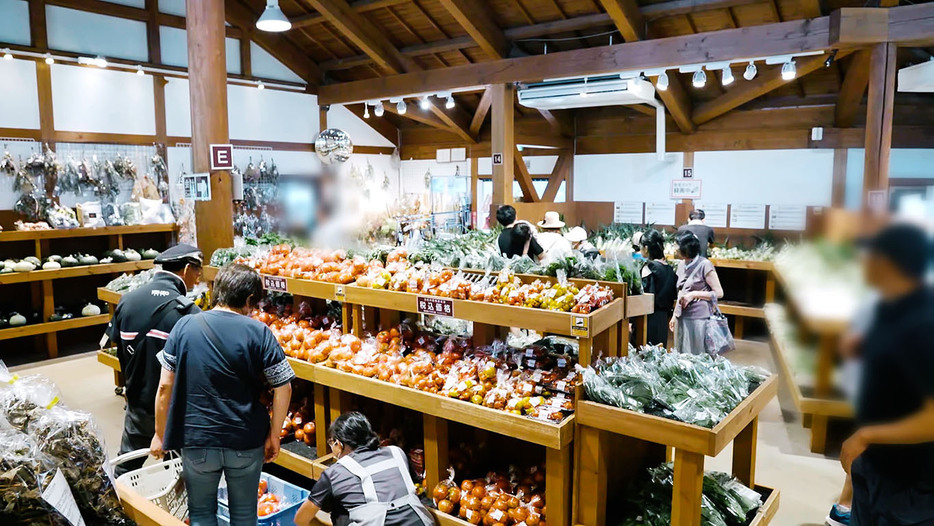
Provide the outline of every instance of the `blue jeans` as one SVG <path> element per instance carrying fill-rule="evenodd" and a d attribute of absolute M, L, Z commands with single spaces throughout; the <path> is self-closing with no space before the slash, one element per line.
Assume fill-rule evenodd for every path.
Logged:
<path fill-rule="evenodd" d="M 188 495 L 189 516 L 191 526 L 217 526 L 218 488 L 222 472 L 226 480 L 231 526 L 255 526 L 257 522 L 257 494 L 261 471 L 264 460 L 264 447 L 249 450 L 237 450 L 222 448 L 182 448 L 183 472 Z"/>

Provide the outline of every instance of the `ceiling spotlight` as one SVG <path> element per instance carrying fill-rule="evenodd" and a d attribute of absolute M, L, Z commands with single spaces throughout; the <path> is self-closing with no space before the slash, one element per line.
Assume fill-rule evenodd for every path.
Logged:
<path fill-rule="evenodd" d="M 12 60 L 13 56 L 9 48 L 3 50 L 3 59 L 8 60 Z"/>
<path fill-rule="evenodd" d="M 734 81 L 734 77 L 730 68 L 731 67 L 727 66 L 723 68 L 721 80 L 721 85 L 726 86 L 732 84 Z"/>
<path fill-rule="evenodd" d="M 658 75 L 656 83 L 656 88 L 661 91 L 666 91 L 669 86 L 669 78 L 666 72 L 663 72 Z"/>
<path fill-rule="evenodd" d="M 757 73 L 757 68 L 751 60 L 745 69 L 743 76 L 745 80 L 750 81 L 754 79 Z"/>
<path fill-rule="evenodd" d="M 794 60 L 792 59 L 782 65 L 781 73 L 782 79 L 788 81 L 793 80 L 796 76 L 796 66 Z"/>
<path fill-rule="evenodd" d="M 384 107 L 382 101 L 378 101 L 375 106 L 374 111 L 374 113 L 376 117 L 382 117 L 384 114 Z"/>
<path fill-rule="evenodd" d="M 143 76 L 145 73 L 141 65 L 137 65 L 136 70 L 136 74 L 140 76 Z"/>
<path fill-rule="evenodd" d="M 45 63 L 49 65 L 50 65 L 54 64 L 55 60 L 54 59 L 51 55 L 50 53 L 46 53 L 45 58 Z"/>
<path fill-rule="evenodd" d="M 92 61 L 92 64 L 97 67 L 101 68 L 105 68 L 109 65 L 106 59 L 100 56 L 96 56 Z"/>
<path fill-rule="evenodd" d="M 836 57 L 838 51 L 837 49 L 833 49 L 828 57 L 825 61 L 824 64 L 825 68 L 829 68 L 833 63 Z"/>
<path fill-rule="evenodd" d="M 454 95 L 449 95 L 446 100 L 445 107 L 447 109 L 453 109 L 455 106 L 455 102 L 453 96 Z"/>
<path fill-rule="evenodd" d="M 428 95 L 424 95 L 420 101 L 419 103 L 419 107 L 423 110 L 427 110 L 429 109 L 431 104 L 429 100 L 429 96 Z"/>
<path fill-rule="evenodd" d="M 279 6 L 278 0 L 267 0 L 266 7 L 263 13 L 257 21 L 256 26 L 259 30 L 270 32 L 282 32 L 291 29 L 292 25 Z"/>
<path fill-rule="evenodd" d="M 257 89 L 261 90 L 265 89 L 265 86 L 263 82 L 262 81 L 258 81 L 257 84 Z"/>
<path fill-rule="evenodd" d="M 397 107 L 397 112 L 400 116 L 405 114 L 407 110 L 407 106 L 404 100 L 400 100 L 397 104 L 396 109 Z"/>
<path fill-rule="evenodd" d="M 707 78 L 706 77 L 706 73 L 702 69 L 697 71 L 693 73 L 692 83 L 695 88 L 702 88 L 705 86 Z"/>
<path fill-rule="evenodd" d="M 370 115 L 368 108 L 368 105 L 365 101 L 364 105 L 365 109 L 364 116 L 365 119 L 369 119 Z"/>

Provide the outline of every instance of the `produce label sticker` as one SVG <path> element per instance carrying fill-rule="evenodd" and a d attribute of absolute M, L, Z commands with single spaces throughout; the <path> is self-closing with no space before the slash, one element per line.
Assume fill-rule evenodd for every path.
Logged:
<path fill-rule="evenodd" d="M 585 338 L 590 337 L 589 320 L 587 317 L 581 316 L 571 316 L 571 324 L 570 331 L 573 336 Z"/>
<path fill-rule="evenodd" d="M 263 281 L 263 288 L 270 291 L 288 293 L 288 280 L 284 277 L 278 276 L 262 275 Z"/>
<path fill-rule="evenodd" d="M 85 523 L 81 515 L 72 492 L 65 478 L 59 468 L 56 473 L 41 495 L 43 499 L 69 521 L 72 526 L 85 526 Z"/>
<path fill-rule="evenodd" d="M 344 285 L 336 285 L 334 294 L 336 299 L 343 300 L 344 300 L 345 296 L 345 290 Z"/>
<path fill-rule="evenodd" d="M 453 317 L 453 300 L 447 298 L 443 298 L 422 296 L 417 296 L 417 313 L 439 316 Z"/>

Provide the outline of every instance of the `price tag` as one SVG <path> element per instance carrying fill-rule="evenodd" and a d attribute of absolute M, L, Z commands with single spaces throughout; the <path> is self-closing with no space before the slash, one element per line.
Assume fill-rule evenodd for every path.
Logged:
<path fill-rule="evenodd" d="M 529 348 L 525 350 L 525 356 L 528 357 L 532 357 L 534 354 L 534 350 L 531 348 Z"/>
<path fill-rule="evenodd" d="M 573 336 L 586 338 L 590 337 L 589 320 L 586 316 L 571 316 L 571 324 L 570 331 Z"/>
<path fill-rule="evenodd" d="M 343 300 L 344 300 L 345 296 L 345 290 L 344 285 L 336 285 L 335 288 L 335 292 L 334 294 L 336 299 Z"/>
<path fill-rule="evenodd" d="M 559 358 L 557 361 L 557 366 L 562 368 L 566 366 L 568 364 L 567 363 L 566 359 L 562 358 Z"/>
<path fill-rule="evenodd" d="M 504 513 L 499 509 L 495 509 L 488 514 L 488 515 L 491 519 L 495 521 L 499 521 L 504 515 Z"/>
<path fill-rule="evenodd" d="M 526 361 L 526 363 L 527 367 L 531 368 L 535 368 L 537 365 L 537 363 L 535 359 L 530 359 Z"/>
<path fill-rule="evenodd" d="M 263 288 L 270 291 L 277 292 L 288 293 L 287 283 L 288 284 L 287 278 L 279 276 L 262 275 L 263 281 Z"/>
<path fill-rule="evenodd" d="M 72 492 L 65 478 L 60 469 L 58 469 L 50 482 L 42 493 L 42 499 L 64 516 L 73 526 L 85 526 L 85 523 L 81 515 Z"/>
<path fill-rule="evenodd" d="M 556 384 L 556 389 L 560 391 L 566 391 L 566 386 L 567 388 L 566 382 L 562 381 L 558 381 Z"/>
<path fill-rule="evenodd" d="M 439 316 L 453 317 L 453 300 L 446 298 L 442 298 L 426 296 L 417 296 L 417 313 Z"/>

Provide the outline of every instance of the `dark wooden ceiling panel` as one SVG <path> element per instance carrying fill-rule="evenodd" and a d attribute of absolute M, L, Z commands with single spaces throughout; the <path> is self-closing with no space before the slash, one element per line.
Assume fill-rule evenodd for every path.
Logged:
<path fill-rule="evenodd" d="M 603 12 L 603 10 L 599 5 L 598 0 L 556 0 L 556 1 L 569 18 L 579 16 Z"/>
<path fill-rule="evenodd" d="M 763 2 L 753 4 L 739 5 L 732 8 L 733 15 L 739 27 L 743 27 L 759 25 L 774 22 L 774 11 L 771 2 Z"/>
<path fill-rule="evenodd" d="M 501 27 L 522 26 L 545 21 L 560 19 L 560 15 L 550 5 L 549 0 L 485 0 L 489 6 L 494 18 Z"/>
<path fill-rule="evenodd" d="M 454 38 L 468 35 L 466 30 L 456 21 L 442 4 L 437 0 L 414 0 L 413 4 L 421 7 L 422 16 L 426 16 L 430 18 L 446 36 L 442 37 L 440 36 L 433 40 L 440 40 L 443 38 Z M 497 20 L 501 27 L 501 21 Z"/>
<path fill-rule="evenodd" d="M 729 9 L 723 9 L 721 10 L 715 10 L 692 13 L 688 15 L 693 25 L 696 32 L 700 32 L 717 31 L 737 27 Z"/>

